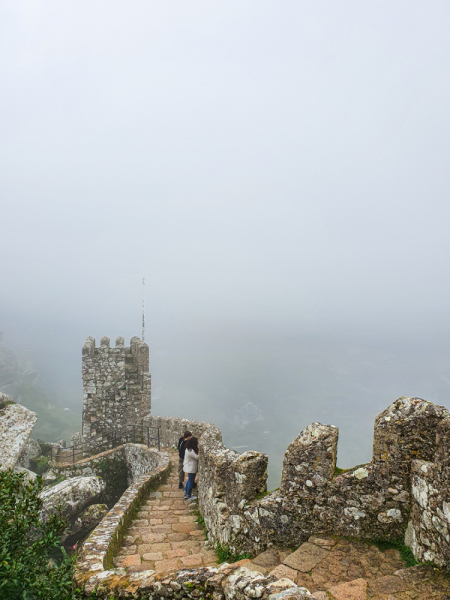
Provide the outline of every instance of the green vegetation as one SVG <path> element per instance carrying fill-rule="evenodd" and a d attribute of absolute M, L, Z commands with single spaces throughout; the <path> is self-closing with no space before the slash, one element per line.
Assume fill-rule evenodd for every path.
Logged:
<path fill-rule="evenodd" d="M 98 471 L 97 473 L 107 484 L 107 488 L 105 494 L 105 499 L 107 506 L 113 506 L 128 487 L 127 474 L 127 469 L 123 458 L 109 455 L 110 456 L 99 462 L 97 466 Z"/>
<path fill-rule="evenodd" d="M 336 476 L 342 474 L 350 470 L 351 469 L 343 469 L 336 466 L 335 465 L 334 476 Z"/>
<path fill-rule="evenodd" d="M 33 436 L 43 439 L 48 440 L 64 439 L 69 440 L 71 435 L 76 431 L 80 430 L 80 417 L 71 411 L 65 411 L 59 399 L 55 398 L 45 392 L 36 384 L 23 381 L 18 384 L 17 394 L 20 394 L 21 404 L 31 410 L 36 412 L 38 416 L 37 422 L 33 430 Z"/>
<path fill-rule="evenodd" d="M 40 447 L 41 452 L 43 456 L 48 457 L 50 456 L 52 448 L 51 444 L 40 439 L 37 440 L 37 441 Z"/>
<path fill-rule="evenodd" d="M 410 548 L 405 545 L 404 539 L 405 538 L 401 537 L 397 539 L 390 542 L 381 540 L 373 540 L 371 543 L 383 551 L 389 549 L 397 549 L 405 563 L 406 563 L 406 567 L 410 567 L 420 564 L 416 560 Z"/>
<path fill-rule="evenodd" d="M 73 564 L 76 556 L 69 557 L 60 543 L 60 537 L 68 525 L 66 520 L 59 514 L 54 514 L 44 523 L 40 515 L 42 502 L 38 496 L 43 487 L 42 477 L 38 477 L 35 481 L 27 482 L 24 474 L 8 470 L 0 472 L 0 526 L 2 533 L 2 543 L 0 547 L 0 599 L 11 600 L 88 600 L 95 600 L 98 596 L 94 593 L 88 596 L 73 586 Z"/>
<path fill-rule="evenodd" d="M 206 527 L 205 521 L 203 516 L 198 509 L 197 511 L 196 509 L 195 514 L 197 517 L 196 522 L 202 526 L 205 536 L 205 540 L 209 539 L 208 538 L 208 531 Z"/>
<path fill-rule="evenodd" d="M 0 411 L 5 409 L 8 405 L 15 404 L 15 402 L 11 400 L 7 400 L 9 401 L 4 401 L 0 402 Z"/>
<path fill-rule="evenodd" d="M 218 542 L 215 548 L 219 564 L 226 562 L 233 563 L 245 559 L 251 558 L 252 555 L 249 553 L 237 554 L 233 554 L 230 549 L 226 546 L 221 546 Z M 200 524 L 204 531 L 205 535 L 205 539 L 208 539 L 208 532 L 203 515 L 202 515 L 198 509 L 195 513 L 197 517 L 196 522 Z"/>
<path fill-rule="evenodd" d="M 27 483 L 24 474 L 8 470 L 0 472 L 0 526 L 2 533 L 2 544 L 0 548 L 0 597 L 12 600 L 71 600 L 75 598 L 72 587 L 72 560 L 60 546 L 60 536 L 67 526 L 66 520 L 59 514 L 53 514 L 45 524 L 40 515 L 42 503 L 38 496 L 43 487 L 42 477 Z M 63 555 L 58 564 L 49 559 L 58 549 Z"/>
<path fill-rule="evenodd" d="M 255 499 L 258 500 L 263 498 L 271 493 L 271 491 L 263 491 L 265 492 L 261 492 L 256 495 Z"/>
<path fill-rule="evenodd" d="M 43 475 L 48 469 L 49 462 L 50 462 L 48 457 L 44 456 L 40 456 L 32 459 L 30 459 L 30 469 L 39 475 Z"/>
<path fill-rule="evenodd" d="M 231 563 L 237 562 L 244 559 L 249 559 L 252 557 L 251 553 L 233 554 L 230 549 L 226 546 L 221 546 L 218 542 L 216 548 L 216 552 L 218 559 L 219 564 L 226 562 Z"/>
<path fill-rule="evenodd" d="M 356 538 L 347 536 L 339 536 L 343 539 L 353 542 L 358 542 L 363 543 L 369 546 L 372 545 L 376 546 L 381 552 L 390 549 L 397 549 L 405 563 L 407 568 L 421 564 L 425 563 L 420 563 L 415 559 L 413 554 L 409 547 L 405 545 L 404 537 L 400 537 L 394 540 L 390 541 L 379 539 Z"/>

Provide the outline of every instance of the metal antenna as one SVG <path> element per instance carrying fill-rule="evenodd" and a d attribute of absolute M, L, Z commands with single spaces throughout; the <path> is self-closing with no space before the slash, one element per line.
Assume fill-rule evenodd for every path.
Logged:
<path fill-rule="evenodd" d="M 142 342 L 146 341 L 145 340 L 145 278 L 142 279 L 143 293 L 143 304 L 142 323 Z"/>

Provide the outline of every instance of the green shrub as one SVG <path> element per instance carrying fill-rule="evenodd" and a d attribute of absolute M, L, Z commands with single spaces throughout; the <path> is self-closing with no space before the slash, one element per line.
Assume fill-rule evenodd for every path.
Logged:
<path fill-rule="evenodd" d="M 9 405 L 16 404 L 14 401 L 10 400 L 0 401 L 0 411 L 2 411 Z"/>
<path fill-rule="evenodd" d="M 49 458 L 45 456 L 41 456 L 39 457 L 33 458 L 29 460 L 30 465 L 30 469 L 39 475 L 41 475 L 45 473 L 48 469 L 49 462 Z"/>
<path fill-rule="evenodd" d="M 410 548 L 405 545 L 404 539 L 405 538 L 401 537 L 393 541 L 375 540 L 372 542 L 379 550 L 383 551 L 389 549 L 397 549 L 406 565 L 407 568 L 415 566 L 419 564 L 419 562 L 415 558 Z"/>
<path fill-rule="evenodd" d="M 51 444 L 40 439 L 37 440 L 37 441 L 40 447 L 42 455 L 45 456 L 50 456 L 52 449 L 52 444 Z"/>
<path fill-rule="evenodd" d="M 66 520 L 60 514 L 53 514 L 45 524 L 40 515 L 42 502 L 38 496 L 43 487 L 42 477 L 27 483 L 24 474 L 9 470 L 0 472 L 0 529 L 1 533 L 0 550 L 0 598 L 11 600 L 71 600 L 76 597 L 72 590 L 72 561 L 60 546 L 60 536 L 67 526 Z M 57 563 L 50 558 L 58 552 L 63 555 Z"/>

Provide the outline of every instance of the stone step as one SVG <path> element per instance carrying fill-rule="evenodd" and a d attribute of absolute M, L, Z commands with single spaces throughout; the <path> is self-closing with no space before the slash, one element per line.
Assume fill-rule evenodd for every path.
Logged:
<path fill-rule="evenodd" d="M 196 521 L 196 513 L 197 503 L 185 500 L 183 490 L 178 490 L 178 476 L 177 469 L 178 457 L 177 453 L 171 453 L 172 472 L 168 480 L 155 491 L 151 493 L 147 501 L 140 509 L 134 521 L 131 525 L 115 560 L 115 567 L 126 567 L 128 573 L 149 570 L 158 572 L 213 565 L 217 563 L 216 553 L 207 545 L 203 529 Z"/>
<path fill-rule="evenodd" d="M 450 579 L 446 573 L 430 566 L 423 565 L 407 568 L 397 549 L 379 550 L 376 546 L 357 541 L 346 540 L 332 536 L 312 536 L 294 552 L 273 548 L 246 562 L 245 566 L 251 570 L 280 579 L 287 579 L 299 586 L 307 588 L 317 600 L 425 600 L 450 598 Z"/>

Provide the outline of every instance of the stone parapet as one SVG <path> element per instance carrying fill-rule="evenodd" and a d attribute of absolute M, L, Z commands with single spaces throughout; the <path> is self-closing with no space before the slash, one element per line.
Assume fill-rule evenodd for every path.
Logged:
<path fill-rule="evenodd" d="M 179 438 L 182 437 L 185 431 L 190 431 L 196 437 L 200 439 L 205 433 L 214 431 L 215 438 L 221 443 L 222 437 L 220 430 L 214 425 L 205 422 L 201 422 L 191 419 L 172 417 L 164 417 L 151 415 L 147 415 L 143 420 L 144 427 L 159 427 L 160 442 L 161 446 L 166 448 L 171 447 L 177 447 Z"/>
<path fill-rule="evenodd" d="M 441 421 L 437 429 L 436 440 L 437 444 L 434 462 L 419 460 L 413 461 L 411 481 L 412 487 L 412 504 L 411 517 L 405 537 L 405 541 L 418 561 L 430 561 L 440 566 L 450 567 L 450 476 L 449 467 L 450 417 Z"/>
<path fill-rule="evenodd" d="M 73 464 L 51 462 L 51 469 L 56 478 L 68 478 L 80 476 L 88 477 L 95 475 L 101 477 L 106 483 L 106 489 L 101 500 L 111 508 L 129 486 L 134 484 L 139 478 L 157 467 L 161 456 L 158 451 L 142 445 L 128 443 L 84 459 Z"/>
<path fill-rule="evenodd" d="M 218 443 L 213 429 L 206 431 L 200 441 L 200 507 L 212 540 L 228 547 L 234 552 L 259 552 L 272 545 L 291 547 L 304 542 L 310 535 L 331 533 L 338 535 L 376 539 L 394 540 L 402 536 L 406 528 L 411 507 L 411 467 L 413 458 L 428 458 L 437 449 L 436 436 L 438 430 L 444 440 L 448 413 L 445 408 L 417 398 L 401 397 L 376 418 L 374 437 L 374 456 L 371 463 L 357 466 L 343 473 L 335 473 L 338 432 L 335 426 L 312 423 L 290 445 L 285 455 L 280 490 L 265 495 L 264 471 L 268 461 L 264 454 L 247 452 L 241 456 Z M 440 470 L 447 473 L 448 468 L 446 464 Z"/>

